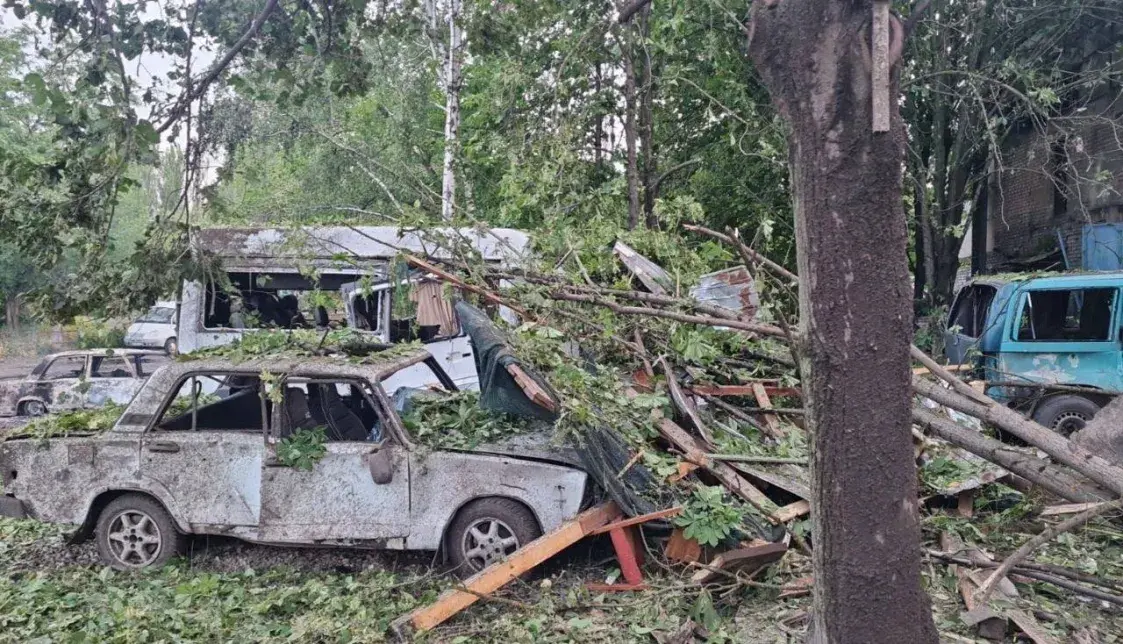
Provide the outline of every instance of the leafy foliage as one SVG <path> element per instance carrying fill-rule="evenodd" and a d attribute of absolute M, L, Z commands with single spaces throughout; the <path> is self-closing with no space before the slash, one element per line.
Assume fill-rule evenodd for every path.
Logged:
<path fill-rule="evenodd" d="M 53 414 L 34 419 L 8 434 L 6 438 L 26 437 L 44 440 L 75 435 L 97 434 L 109 430 L 117 422 L 126 406 L 108 402 L 104 406 L 93 409 L 85 409 Z"/>
<path fill-rule="evenodd" d="M 311 471 L 317 462 L 323 458 L 326 453 L 326 428 L 322 426 L 313 428 L 301 428 L 279 441 L 276 446 L 276 457 L 281 464 L 302 471 Z"/>
<path fill-rule="evenodd" d="M 713 486 L 697 485 L 679 516 L 675 518 L 675 525 L 684 528 L 683 536 L 696 541 L 704 546 L 717 546 L 732 537 L 743 523 L 742 513 L 737 507 L 728 502 L 725 488 L 721 486 Z"/>
<path fill-rule="evenodd" d="M 470 450 L 482 444 L 498 441 L 528 431 L 532 423 L 522 418 L 479 408 L 479 393 L 475 391 L 462 391 L 457 393 L 415 397 L 411 401 L 413 408 L 402 419 L 411 436 L 418 441 L 433 448 Z"/>

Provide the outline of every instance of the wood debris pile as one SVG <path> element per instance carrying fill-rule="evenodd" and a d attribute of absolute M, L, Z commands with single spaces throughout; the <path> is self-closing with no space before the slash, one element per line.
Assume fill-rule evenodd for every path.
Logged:
<path fill-rule="evenodd" d="M 612 537 L 626 584 L 600 590 L 643 587 L 636 527 L 669 519 L 670 529 L 644 539 L 648 553 L 681 566 L 698 585 L 733 579 L 749 584 L 765 569 L 786 557 L 810 554 L 810 489 L 807 416 L 799 383 L 799 345 L 794 317 L 797 276 L 749 248 L 736 234 L 687 225 L 688 231 L 727 244 L 743 265 L 706 275 L 690 288 L 626 243 L 618 242 L 612 250 L 633 283 L 597 283 L 579 262 L 579 281 L 554 272 L 523 269 L 477 269 L 450 259 L 437 264 L 411 257 L 406 260 L 488 303 L 511 307 L 529 326 L 559 330 L 560 340 L 597 348 L 596 356 L 573 352 L 573 362 L 611 363 L 623 397 L 633 401 L 658 397 L 662 403 L 648 406 L 647 433 L 622 433 L 630 451 L 614 476 L 618 480 L 633 468 L 647 468 L 668 489 L 677 490 L 676 501 L 642 514 L 610 501 L 591 510 L 503 564 L 481 572 L 433 606 L 403 617 L 398 628 L 428 629 L 584 536 L 608 532 Z M 971 517 L 977 494 L 998 482 L 1025 493 L 1034 490 L 1068 505 L 1040 513 L 1076 512 L 1075 517 L 1053 528 L 1061 532 L 1118 508 L 1123 491 L 1123 463 L 1111 462 L 991 399 L 914 347 L 914 441 L 924 504 L 945 506 L 953 516 Z M 1060 567 L 1027 562 L 1032 546 L 1002 563 L 956 535 L 945 531 L 928 558 L 952 566 L 963 602 L 964 620 L 982 636 L 1004 637 L 1013 630 L 1036 642 L 1052 642 L 1030 611 L 994 607 L 1017 595 L 1020 580 L 1048 583 L 1116 610 L 1123 609 L 1123 582 Z M 813 580 L 806 576 L 781 588 L 780 598 L 809 593 Z M 731 528 L 720 515 L 730 505 L 748 519 Z M 987 434 L 990 428 L 1017 439 L 1017 446 Z M 569 392 L 554 379 L 547 364 L 544 373 L 564 396 Z"/>

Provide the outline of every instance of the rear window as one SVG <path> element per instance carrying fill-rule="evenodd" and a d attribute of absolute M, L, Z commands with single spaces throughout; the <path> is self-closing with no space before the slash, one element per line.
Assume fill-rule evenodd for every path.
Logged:
<path fill-rule="evenodd" d="M 993 286 L 984 284 L 974 284 L 965 287 L 961 290 L 954 303 L 949 318 L 948 326 L 959 334 L 974 338 L 980 337 L 984 333 L 988 312 L 997 292 L 997 288 Z"/>
<path fill-rule="evenodd" d="M 1091 288 L 1085 289 L 1029 291 L 1023 299 L 1016 338 L 1021 341 L 1109 341 L 1113 337 L 1111 324 L 1117 290 L 1113 288 Z"/>

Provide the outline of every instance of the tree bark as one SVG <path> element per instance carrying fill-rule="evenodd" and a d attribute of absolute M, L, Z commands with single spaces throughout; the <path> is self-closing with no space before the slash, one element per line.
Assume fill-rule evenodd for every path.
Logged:
<path fill-rule="evenodd" d="M 642 160 L 643 209 L 645 226 L 650 229 L 658 228 L 658 221 L 654 212 L 657 187 L 657 163 L 654 151 L 654 125 L 653 102 L 654 86 L 652 66 L 653 62 L 646 45 L 650 32 L 650 17 L 651 9 L 649 4 L 639 13 L 638 28 L 641 38 L 641 46 L 637 48 L 638 56 L 642 71 L 642 81 L 639 94 L 640 153 Z"/>
<path fill-rule="evenodd" d="M 624 67 L 624 89 L 625 111 L 624 129 L 626 148 L 626 177 L 628 196 L 628 229 L 633 230 L 638 226 L 640 219 L 639 173 L 637 153 L 637 91 L 635 74 L 634 55 L 632 48 L 632 38 L 626 32 L 619 35 L 618 42 L 621 50 Z"/>
<path fill-rule="evenodd" d="M 1023 417 L 1019 413 L 988 398 L 985 403 L 948 390 L 917 375 L 912 381 L 916 392 L 934 401 L 998 427 L 1035 447 L 1039 448 L 1058 462 L 1071 468 L 1117 495 L 1123 495 L 1123 469 L 1092 453 L 1053 431 Z"/>
<path fill-rule="evenodd" d="M 899 20 L 891 18 L 890 133 L 872 132 L 871 1 L 763 0 L 753 3 L 749 51 L 779 111 L 788 122 L 800 282 L 800 316 L 805 400 L 813 443 L 811 464 L 815 599 L 812 639 L 819 642 L 934 643 L 938 641 L 920 574 L 921 557 L 915 469 L 911 439 L 910 346 L 912 311 L 907 254 L 907 230 L 901 197 L 904 132 L 899 113 L 897 60 L 903 36 Z"/>
<path fill-rule="evenodd" d="M 442 178 L 441 218 L 447 221 L 453 219 L 455 207 L 456 185 L 455 163 L 459 142 L 460 114 L 460 92 L 462 80 L 461 66 L 462 46 L 462 29 L 460 25 L 462 6 L 462 0 L 448 0 L 447 16 L 448 36 L 448 44 L 445 79 L 446 101 L 445 144 Z"/>
<path fill-rule="evenodd" d="M 934 435 L 993 463 L 1067 500 L 1078 503 L 1101 501 L 1110 496 L 1107 492 L 1095 489 L 1046 461 L 1011 449 L 1005 444 L 949 420 L 940 417 L 928 410 L 915 406 L 912 411 L 914 422 L 930 431 Z"/>

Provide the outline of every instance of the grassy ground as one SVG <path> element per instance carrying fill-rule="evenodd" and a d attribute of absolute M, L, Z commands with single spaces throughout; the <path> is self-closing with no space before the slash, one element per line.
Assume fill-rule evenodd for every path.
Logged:
<path fill-rule="evenodd" d="M 223 541 L 208 546 L 197 545 L 194 554 L 160 570 L 124 574 L 98 566 L 92 544 L 65 546 L 62 528 L 27 520 L 0 519 L 0 642 L 292 641 L 297 642 L 385 642 L 387 625 L 399 615 L 431 600 L 455 582 L 417 557 L 346 551 L 268 548 Z M 607 549 L 593 544 L 504 589 L 497 601 L 483 601 L 420 640 L 434 642 L 652 642 L 679 629 L 688 618 L 705 628 L 709 642 L 801 642 L 809 598 L 777 599 L 774 585 L 807 573 L 809 561 L 793 553 L 760 580 L 764 588 L 731 584 L 703 589 L 688 585 L 681 576 L 649 565 L 651 590 L 639 593 L 593 594 L 583 588 L 586 581 L 602 581 L 615 574 L 611 563 L 601 564 Z M 1024 607 L 1042 612 L 1044 627 L 1061 641 L 1072 641 L 1079 628 L 1092 628 L 1102 643 L 1122 641 L 1123 620 L 1048 586 L 1019 584 Z M 1117 529 L 1102 522 L 1043 551 L 1039 560 L 1081 564 L 1102 574 L 1122 574 Z M 925 577 L 935 617 L 946 641 L 974 641 L 958 616 L 962 609 L 947 567 L 929 562 Z M 1011 551 L 1023 537 L 1008 531 L 987 536 L 976 523 L 928 520 L 926 528 L 962 530 Z"/>

